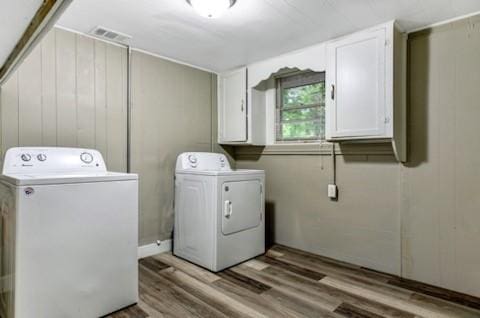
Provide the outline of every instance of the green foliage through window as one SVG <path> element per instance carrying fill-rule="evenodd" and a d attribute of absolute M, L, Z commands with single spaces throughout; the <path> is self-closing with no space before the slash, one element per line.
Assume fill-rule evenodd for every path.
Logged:
<path fill-rule="evenodd" d="M 285 78 L 279 80 L 278 90 L 277 125 L 277 140 L 281 141 L 296 140 L 294 141 L 309 140 L 319 140 L 324 138 L 325 116 L 325 83 L 323 73 L 307 73 Z"/>

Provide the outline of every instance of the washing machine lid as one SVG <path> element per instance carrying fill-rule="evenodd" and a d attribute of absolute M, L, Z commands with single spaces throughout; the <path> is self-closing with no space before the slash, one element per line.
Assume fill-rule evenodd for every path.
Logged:
<path fill-rule="evenodd" d="M 131 180 L 139 179 L 136 174 L 118 173 L 108 172 L 102 156 L 97 150 L 80 148 L 42 147 L 17 147 L 8 149 L 5 155 L 3 169 L 3 173 L 0 177 L 1 180 L 17 185 L 59 184 L 110 181 Z"/>
<path fill-rule="evenodd" d="M 20 174 L 4 175 L 0 176 L 0 180 L 7 182 L 16 186 L 40 185 L 59 184 L 84 183 L 99 182 L 124 181 L 127 180 L 138 180 L 138 174 L 107 172 L 106 173 L 84 174 L 80 173 L 64 174 Z"/>

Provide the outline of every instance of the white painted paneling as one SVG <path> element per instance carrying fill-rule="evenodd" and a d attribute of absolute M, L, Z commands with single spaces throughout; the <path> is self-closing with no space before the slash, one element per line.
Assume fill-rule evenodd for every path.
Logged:
<path fill-rule="evenodd" d="M 91 148 L 95 147 L 95 81 L 94 40 L 90 38 L 80 36 L 76 38 L 76 70 L 76 85 L 77 107 L 77 143 L 80 147 Z"/>
<path fill-rule="evenodd" d="M 42 121 L 40 120 L 42 116 L 42 73 L 41 52 L 40 47 L 36 47 L 24 61 L 18 73 L 18 89 L 21 94 L 19 94 L 18 106 L 19 142 L 19 146 L 42 145 L 42 135 L 38 133 L 42 130 Z"/>
<path fill-rule="evenodd" d="M 57 145 L 62 146 L 77 145 L 77 140 L 76 128 L 77 122 L 76 78 L 76 34 L 59 30 L 56 33 L 56 72 L 57 94 Z M 19 92 L 20 96 L 23 93 Z"/>
<path fill-rule="evenodd" d="M 403 30 L 409 30 L 480 10 L 480 1 L 476 0 L 290 0 L 239 0 L 235 6 L 220 19 L 210 20 L 197 15 L 185 0 L 164 0 L 160 1 L 142 0 L 84 0 L 73 2 L 59 22 L 62 26 L 86 33 L 99 24 L 134 36 L 130 42 L 132 46 L 219 72 L 228 70 L 328 40 L 392 20 L 397 20 Z"/>
<path fill-rule="evenodd" d="M 107 164 L 110 170 L 125 171 L 126 167 L 126 57 L 127 49 L 59 29 L 52 29 L 6 82 L 1 89 L 2 159 L 4 153 L 8 148 L 20 145 L 37 146 L 64 146 L 97 148 L 107 160 Z"/>
<path fill-rule="evenodd" d="M 1 100 L 1 127 L 2 131 L 1 135 L 2 141 L 2 151 L 0 160 L 3 161 L 3 157 L 5 150 L 19 145 L 19 131 L 18 133 L 19 122 L 18 118 L 19 114 L 19 105 L 18 82 L 18 72 L 15 72 L 1 88 L 0 96 Z"/>
<path fill-rule="evenodd" d="M 107 152 L 107 126 L 105 123 L 107 119 L 106 108 L 106 49 L 107 45 L 105 42 L 95 41 L 94 45 L 95 69 L 94 78 L 95 76 L 95 148 L 105 155 Z"/>
<path fill-rule="evenodd" d="M 42 146 L 53 146 L 57 144 L 57 95 L 56 72 L 56 47 L 55 43 L 56 39 L 56 32 L 51 30 L 44 38 L 40 44 L 42 59 L 42 77 L 41 81 L 42 87 L 42 114 L 41 118 L 42 128 Z"/>

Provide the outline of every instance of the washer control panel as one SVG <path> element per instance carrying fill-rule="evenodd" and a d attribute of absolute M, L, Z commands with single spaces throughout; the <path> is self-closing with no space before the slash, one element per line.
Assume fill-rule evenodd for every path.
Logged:
<path fill-rule="evenodd" d="M 230 171 L 231 169 L 230 165 L 227 159 L 224 154 L 211 153 L 199 152 L 194 153 L 183 153 L 178 156 L 177 161 L 176 170 L 186 170 L 211 171 Z"/>
<path fill-rule="evenodd" d="M 51 173 L 60 172 L 106 172 L 106 167 L 102 155 L 97 150 L 91 149 L 72 148 L 50 147 L 17 147 L 15 148 L 10 148 L 5 155 L 3 170 L 3 174 L 11 174 L 27 172 L 30 173 L 38 173 L 47 172 Z"/>
<path fill-rule="evenodd" d="M 189 164 L 191 168 L 196 168 L 197 166 L 198 160 L 196 155 L 194 154 L 189 154 L 187 158 L 188 158 Z"/>

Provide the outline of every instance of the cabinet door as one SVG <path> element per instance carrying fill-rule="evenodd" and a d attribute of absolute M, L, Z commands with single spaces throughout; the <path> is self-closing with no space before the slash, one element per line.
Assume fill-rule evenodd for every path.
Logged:
<path fill-rule="evenodd" d="M 377 29 L 356 34 L 332 43 L 327 46 L 327 83 L 326 134 L 328 140 L 343 139 L 381 138 L 385 136 L 387 119 L 386 114 L 386 29 Z"/>
<path fill-rule="evenodd" d="M 230 73 L 220 75 L 219 80 L 219 142 L 243 142 L 247 141 L 247 100 L 246 96 L 247 88 L 247 72 L 246 68 L 243 68 Z"/>

